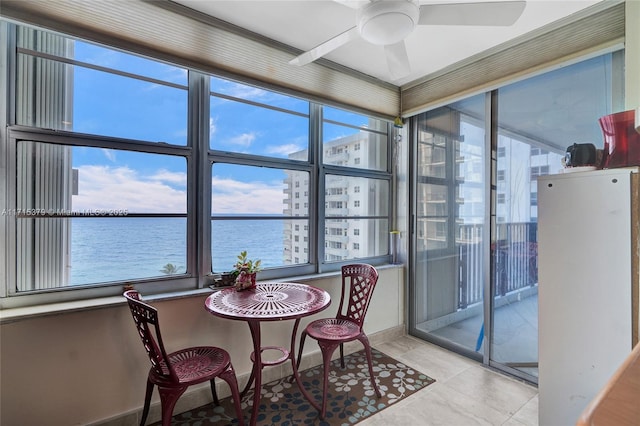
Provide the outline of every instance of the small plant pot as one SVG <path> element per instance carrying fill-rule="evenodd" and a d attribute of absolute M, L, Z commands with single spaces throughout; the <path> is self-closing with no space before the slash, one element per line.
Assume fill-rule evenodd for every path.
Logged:
<path fill-rule="evenodd" d="M 235 281 L 235 287 L 237 291 L 241 291 L 247 289 L 256 288 L 256 273 L 240 272 Z"/>

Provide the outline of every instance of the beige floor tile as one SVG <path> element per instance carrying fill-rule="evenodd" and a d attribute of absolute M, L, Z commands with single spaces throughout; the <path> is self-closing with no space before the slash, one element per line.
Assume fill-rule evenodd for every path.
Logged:
<path fill-rule="evenodd" d="M 399 408 L 392 407 L 379 413 L 366 423 L 362 426 L 391 425 L 440 425 L 447 426 L 500 425 L 509 419 L 509 416 L 494 409 L 449 387 L 445 384 L 435 383 L 425 390 L 420 392 L 406 404 Z"/>
<path fill-rule="evenodd" d="M 364 421 L 360 425 L 365 426 L 414 425 L 472 426 L 477 425 L 514 426 L 538 426 L 538 400 L 536 387 L 484 367 L 476 362 L 434 345 L 409 336 L 404 336 L 376 346 L 377 349 L 436 379 L 435 383 Z"/>
<path fill-rule="evenodd" d="M 396 359 L 439 381 L 445 381 L 455 376 L 470 367 L 478 363 L 431 344 L 424 344 L 404 352 L 398 353 L 392 356 Z M 382 346 L 380 350 L 386 353 Z"/>
<path fill-rule="evenodd" d="M 537 389 L 529 385 L 523 383 L 499 373 L 490 370 L 480 365 L 476 365 L 463 371 L 459 374 L 446 381 L 447 385 L 461 393 L 477 400 L 481 403 L 489 406 L 511 417 L 533 398 L 537 393 Z"/>
<path fill-rule="evenodd" d="M 523 407 L 517 412 L 516 412 L 512 418 L 527 426 L 538 426 L 539 422 L 538 417 L 538 394 L 533 398 Z"/>

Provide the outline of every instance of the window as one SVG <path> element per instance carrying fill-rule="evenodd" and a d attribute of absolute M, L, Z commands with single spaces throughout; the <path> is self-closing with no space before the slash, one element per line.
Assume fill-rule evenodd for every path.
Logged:
<path fill-rule="evenodd" d="M 535 180 L 539 176 L 549 175 L 549 168 L 548 164 L 543 166 L 537 166 L 531 167 L 530 176 L 531 180 Z"/>
<path fill-rule="evenodd" d="M 18 106 L 15 119 L 17 124 L 129 139 L 152 142 L 161 142 L 186 146 L 187 106 L 187 70 L 92 44 L 72 41 L 64 37 L 25 27 L 18 27 L 16 32 L 19 51 L 17 58 L 17 70 Z M 37 90 L 38 96 L 28 97 L 27 90 Z M 41 79 L 42 85 L 31 88 L 35 83 L 34 79 Z"/>
<path fill-rule="evenodd" d="M 231 269 L 239 252 L 245 249 L 251 258 L 261 258 L 263 268 L 274 268 L 295 263 L 290 253 L 298 253 L 298 242 L 301 235 L 306 237 L 306 232 L 300 234 L 299 227 L 309 221 L 306 209 L 301 211 L 299 203 L 295 203 L 291 210 L 289 198 L 291 192 L 286 188 L 291 188 L 294 181 L 302 182 L 307 179 L 308 172 L 254 166 L 218 163 L 214 162 L 212 169 L 211 205 L 212 234 L 211 241 L 212 271 L 218 273 L 225 272 Z M 243 237 L 228 239 L 228 235 Z M 294 228 L 298 233 L 292 235 Z"/>
<path fill-rule="evenodd" d="M 549 151 L 540 148 L 534 147 L 532 147 L 531 150 L 531 156 L 545 155 L 549 154 Z"/>
<path fill-rule="evenodd" d="M 145 278 L 186 273 L 186 190 L 184 181 L 172 179 L 169 170 L 175 176 L 186 176 L 186 162 L 184 158 L 164 155 L 97 148 L 27 141 L 20 140 L 17 145 L 17 157 L 36 159 L 33 163 L 21 162 L 17 164 L 17 209 L 16 222 L 17 266 L 17 293 L 47 289 Z M 138 169 L 130 169 L 130 164 L 147 164 L 154 174 L 147 174 Z M 36 197 L 43 182 L 47 193 Z M 145 213 L 152 213 L 156 217 L 146 217 Z M 126 259 L 137 259 L 133 263 Z"/>
<path fill-rule="evenodd" d="M 356 229 L 353 230 L 353 235 L 355 236 L 359 236 L 360 234 L 360 230 L 356 228 Z"/>
<path fill-rule="evenodd" d="M 262 259 L 264 279 L 339 269 L 340 263 L 356 258 L 368 258 L 368 263 L 379 264 L 387 260 L 390 205 L 389 136 L 392 129 L 389 122 L 266 89 L 199 72 L 41 30 L 8 24 L 16 36 L 1 40 L 16 54 L 15 68 L 7 71 L 17 78 L 8 85 L 16 104 L 5 106 L 16 114 L 9 119 L 8 138 L 10 158 L 0 157 L 0 168 L 8 172 L 0 208 L 17 213 L 6 223 L 11 236 L 7 294 L 15 306 L 28 305 L 30 296 L 55 289 L 70 290 L 83 289 L 95 292 L 58 291 L 50 300 L 71 300 L 97 295 L 120 294 L 123 283 L 134 283 L 147 293 L 206 286 L 209 274 L 230 271 L 238 253 L 247 249 L 249 257 Z M 350 250 L 349 230 L 356 221 L 369 240 L 357 254 Z M 193 159 L 206 157 L 212 167 L 202 170 Z M 322 148 L 320 161 L 312 162 L 308 153 Z M 189 105 L 188 99 L 203 99 L 209 105 Z M 318 223 L 318 208 L 324 206 L 324 223 Z M 366 194 L 354 201 L 354 186 Z M 358 150 L 360 163 L 348 157 Z M 36 303 L 49 297 L 40 294 Z M 36 177 L 45 178 L 43 187 Z"/>
<path fill-rule="evenodd" d="M 325 106 L 323 110 L 323 140 L 322 177 L 329 202 L 325 207 L 324 237 L 325 241 L 324 261 L 329 263 L 360 258 L 383 256 L 388 254 L 388 245 L 390 190 L 390 184 L 387 161 L 389 147 L 388 140 L 389 124 L 383 121 Z M 343 232 L 354 226 L 357 221 L 360 229 L 366 230 L 365 250 L 354 251 L 352 244 L 348 244 L 348 234 Z M 364 189 L 368 195 L 355 198 L 353 197 Z M 351 151 L 358 151 L 358 157 L 353 157 Z"/>
<path fill-rule="evenodd" d="M 329 243 L 325 252 L 325 261 L 329 262 L 366 257 L 379 256 L 387 254 L 388 246 L 388 240 L 387 236 L 389 231 L 388 214 L 389 181 L 385 179 L 379 179 L 359 177 L 349 177 L 348 179 L 362 188 L 366 188 L 369 194 L 366 201 L 354 200 L 354 209 L 328 208 L 325 212 L 325 237 Z M 367 241 L 362 241 L 367 249 L 356 252 L 351 252 L 342 244 L 344 240 L 343 231 L 356 226 L 366 232 L 362 235 L 366 236 Z M 325 179 L 325 187 L 329 188 L 341 186 L 345 180 L 346 176 L 326 174 Z"/>
<path fill-rule="evenodd" d="M 13 26 L 16 32 L 17 59 L 15 73 L 15 115 L 9 121 L 25 126 L 66 131 L 65 136 L 49 130 L 39 133 L 11 130 L 8 142 L 14 155 L 5 165 L 15 177 L 5 182 L 16 197 L 0 201 L 14 214 L 8 226 L 16 256 L 10 274 L 15 278 L 5 292 L 10 296 L 20 296 L 60 289 L 75 289 L 104 286 L 108 283 L 153 279 L 157 280 L 172 279 L 177 283 L 192 272 L 187 255 L 188 236 L 187 181 L 188 169 L 185 128 L 187 124 L 187 70 L 26 27 Z M 80 137 L 75 134 L 90 134 L 96 137 Z"/>
<path fill-rule="evenodd" d="M 323 163 L 327 165 L 342 165 L 349 160 L 348 148 L 352 146 L 359 151 L 361 146 L 369 153 L 369 161 L 360 162 L 361 153 L 353 163 L 353 167 L 364 168 L 371 170 L 387 171 L 388 130 L 388 123 L 369 117 L 325 106 L 323 110 L 323 139 L 324 152 Z"/>

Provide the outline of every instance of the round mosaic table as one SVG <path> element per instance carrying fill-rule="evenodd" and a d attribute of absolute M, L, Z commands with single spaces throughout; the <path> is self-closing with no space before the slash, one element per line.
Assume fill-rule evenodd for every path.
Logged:
<path fill-rule="evenodd" d="M 294 377 L 302 393 L 313 406 L 319 409 L 319 405 L 310 397 L 301 383 L 295 360 L 295 342 L 300 319 L 317 313 L 327 308 L 331 304 L 330 295 L 325 291 L 313 286 L 296 283 L 259 283 L 255 288 L 237 291 L 233 288 L 224 289 L 210 295 L 205 302 L 205 308 L 212 314 L 223 318 L 246 321 L 250 327 L 254 350 L 251 356 L 253 366 L 250 378 L 241 395 L 244 396 L 255 380 L 255 387 L 250 424 L 255 425 L 261 394 L 262 378 L 261 372 L 264 367 L 280 364 L 290 360 L 292 364 Z M 261 341 L 260 322 L 265 321 L 280 321 L 282 320 L 295 320 L 292 332 L 290 349 L 274 346 L 262 346 Z M 266 350 L 276 350 L 282 352 L 282 357 L 274 360 L 262 361 L 262 353 Z"/>

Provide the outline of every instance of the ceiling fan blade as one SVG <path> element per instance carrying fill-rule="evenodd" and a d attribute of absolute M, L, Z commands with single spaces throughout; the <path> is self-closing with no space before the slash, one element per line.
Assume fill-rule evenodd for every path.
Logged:
<path fill-rule="evenodd" d="M 359 32 L 357 26 L 350 29 L 330 39 L 308 51 L 296 57 L 289 62 L 289 64 L 302 66 L 310 63 L 320 58 L 341 46 L 359 37 Z"/>
<path fill-rule="evenodd" d="M 497 2 L 433 4 L 420 5 L 420 12 L 419 25 L 463 25 L 486 26 L 509 26 L 516 22 L 523 12 L 526 5 L 526 1 L 501 1 Z"/>
<path fill-rule="evenodd" d="M 408 55 L 404 41 L 399 42 L 391 45 L 385 45 L 384 49 L 389 70 L 392 79 L 396 80 L 408 75 L 411 71 Z"/>
<path fill-rule="evenodd" d="M 343 5 L 349 7 L 353 9 L 358 9 L 369 2 L 369 0 L 332 0 Z"/>

